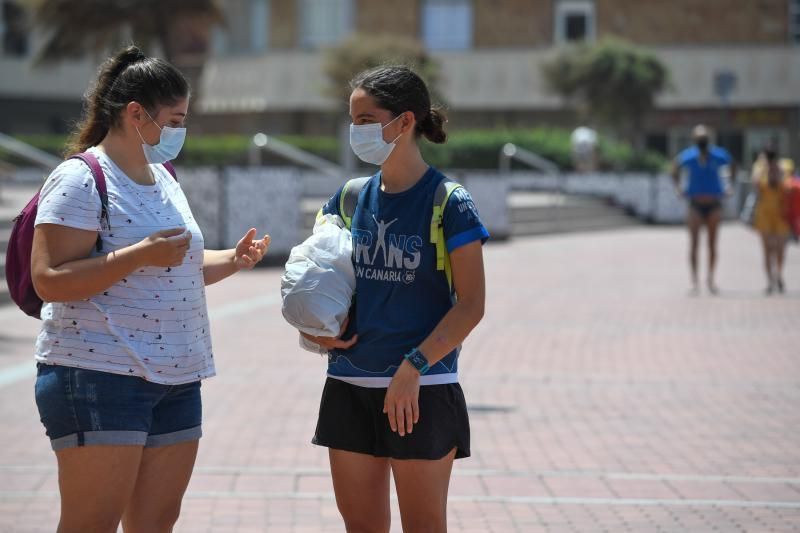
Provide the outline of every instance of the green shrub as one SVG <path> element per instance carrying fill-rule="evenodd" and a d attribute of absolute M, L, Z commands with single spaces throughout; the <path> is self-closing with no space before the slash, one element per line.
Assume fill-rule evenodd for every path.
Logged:
<path fill-rule="evenodd" d="M 572 168 L 570 149 L 570 130 L 550 127 L 530 129 L 490 130 L 465 130 L 452 132 L 447 143 L 443 145 L 435 145 L 422 140 L 420 144 L 423 155 L 429 163 L 439 168 L 478 169 L 498 169 L 500 149 L 509 142 L 552 161 L 566 171 Z M 248 161 L 248 152 L 253 139 L 249 136 L 237 135 L 189 135 L 177 163 L 188 166 L 200 166 L 245 165 Z M 652 152 L 647 152 L 637 155 L 628 144 L 601 137 L 598 148 L 599 156 L 599 165 L 602 170 L 659 172 L 666 168 L 667 161 L 662 155 Z M 338 138 L 331 136 L 278 135 L 278 139 L 330 161 L 338 161 L 340 148 Z M 24 135 L 17 138 L 38 148 L 57 155 L 61 154 L 66 137 L 57 135 Z M 288 165 L 287 161 L 264 151 L 261 162 L 271 165 Z M 7 161 L 14 163 L 13 157 L 5 157 Z"/>

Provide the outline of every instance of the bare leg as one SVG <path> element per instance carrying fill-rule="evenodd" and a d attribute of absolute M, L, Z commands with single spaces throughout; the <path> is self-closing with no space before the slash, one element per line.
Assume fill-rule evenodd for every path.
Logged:
<path fill-rule="evenodd" d="M 126 505 L 129 500 L 135 485 L 143 448 L 139 446 L 87 446 L 66 449 L 56 452 L 58 463 L 59 487 L 61 498 L 61 513 L 57 533 L 115 533 Z"/>
<path fill-rule="evenodd" d="M 772 252 L 771 241 L 769 235 L 762 232 L 761 234 L 764 257 L 764 267 L 767 278 L 768 285 L 767 283 L 766 293 L 769 294 L 774 290 L 773 276 L 772 271 Z"/>
<path fill-rule="evenodd" d="M 389 533 L 391 519 L 389 497 L 390 486 L 389 481 L 389 460 L 385 458 L 377 458 L 369 455 L 339 450 L 329 449 L 329 456 L 335 494 L 338 508 L 344 520 L 347 533 Z"/>
<path fill-rule="evenodd" d="M 163 447 L 145 448 L 133 493 L 124 512 L 122 520 L 125 533 L 170 533 L 179 516 L 183 496 L 190 480 L 198 448 L 198 440 Z"/>
<path fill-rule="evenodd" d="M 707 284 L 709 291 L 713 294 L 717 294 L 718 290 L 714 281 L 714 277 L 717 260 L 717 250 L 719 226 L 722 218 L 722 208 L 713 211 L 707 218 L 708 238 L 708 253 L 709 251 Z"/>
<path fill-rule="evenodd" d="M 688 211 L 687 222 L 687 226 L 689 230 L 690 240 L 690 249 L 689 256 L 691 273 L 692 287 L 692 292 L 697 292 L 699 286 L 698 269 L 698 254 L 699 234 L 702 224 L 702 220 L 698 213 L 690 206 Z"/>
<path fill-rule="evenodd" d="M 450 478 L 456 450 L 454 449 L 440 460 L 390 460 L 397 490 L 404 533 L 447 533 L 447 498 Z"/>
<path fill-rule="evenodd" d="M 782 235 L 775 236 L 775 255 L 776 259 L 775 276 L 776 281 L 779 292 L 783 293 L 785 289 L 782 275 L 787 241 L 786 237 Z"/>

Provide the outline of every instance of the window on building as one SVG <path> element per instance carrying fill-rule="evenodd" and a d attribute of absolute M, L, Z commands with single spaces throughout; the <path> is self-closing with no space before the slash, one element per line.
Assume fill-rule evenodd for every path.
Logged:
<path fill-rule="evenodd" d="M 423 6 L 421 16 L 421 30 L 423 43 L 429 50 L 466 50 L 472 48 L 473 36 L 473 10 L 471 0 L 423 0 Z"/>
<path fill-rule="evenodd" d="M 555 39 L 557 43 L 566 43 L 588 41 L 593 41 L 595 37 L 595 6 L 593 0 L 557 0 L 555 8 Z"/>
<path fill-rule="evenodd" d="M 796 44 L 800 44 L 800 0 L 790 0 L 789 5 L 789 21 L 790 41 Z"/>
<path fill-rule="evenodd" d="M 255 54 L 266 51 L 268 46 L 269 10 L 269 0 L 223 0 L 222 5 L 226 19 L 226 27 L 215 29 L 213 40 L 213 47 L 216 54 L 221 55 Z"/>
<path fill-rule="evenodd" d="M 8 56 L 24 57 L 29 53 L 29 33 L 28 14 L 18 2 L 7 0 L 1 2 L 0 17 L 0 35 L 2 35 L 2 54 Z"/>
<path fill-rule="evenodd" d="M 300 25 L 300 45 L 306 48 L 316 48 L 338 44 L 352 32 L 354 23 L 353 0 L 301 0 L 298 2 Z"/>

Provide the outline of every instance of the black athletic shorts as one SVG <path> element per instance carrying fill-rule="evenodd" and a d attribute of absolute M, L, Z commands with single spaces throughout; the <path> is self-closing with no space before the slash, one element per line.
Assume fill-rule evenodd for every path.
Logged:
<path fill-rule="evenodd" d="M 691 208 L 705 221 L 713 214 L 722 208 L 722 202 L 718 200 L 710 202 L 700 202 L 693 200 L 690 203 Z"/>
<path fill-rule="evenodd" d="M 396 459 L 413 459 L 436 460 L 443 458 L 456 447 L 456 459 L 470 457 L 470 430 L 466 404 L 463 392 L 459 383 L 420 386 L 419 403 L 420 415 L 418 423 L 414 425 L 413 432 L 402 437 L 391 430 L 387 415 L 382 412 L 387 388 L 370 388 L 357 386 L 328 377 L 323 391 L 317 427 L 312 443 L 330 448 Z"/>

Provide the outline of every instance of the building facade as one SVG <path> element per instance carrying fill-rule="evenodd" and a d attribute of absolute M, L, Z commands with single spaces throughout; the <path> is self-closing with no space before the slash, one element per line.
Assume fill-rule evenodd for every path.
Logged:
<path fill-rule="evenodd" d="M 617 36 L 652 49 L 670 69 L 673 87 L 658 99 L 656 111 L 647 118 L 647 146 L 671 154 L 686 143 L 691 126 L 704 121 L 719 132 L 720 139 L 745 164 L 766 141 L 777 141 L 782 151 L 800 159 L 800 0 L 515 0 L 221 0 L 229 21 L 226 28 L 216 29 L 209 45 L 211 52 L 198 87 L 198 99 L 193 129 L 210 132 L 333 134 L 340 125 L 343 102 L 332 101 L 325 92 L 324 51 L 353 34 L 377 34 L 418 39 L 442 65 L 442 92 L 450 109 L 450 128 L 489 127 L 576 126 L 576 115 L 544 88 L 540 66 L 565 44 Z M 0 108 L 28 109 L 34 115 L 27 129 L 55 128 L 63 123 L 52 108 L 75 103 L 93 69 L 75 65 L 61 71 L 58 83 L 47 83 L 54 75 L 22 70 L 27 52 L 20 42 L 23 25 L 5 0 Z"/>

